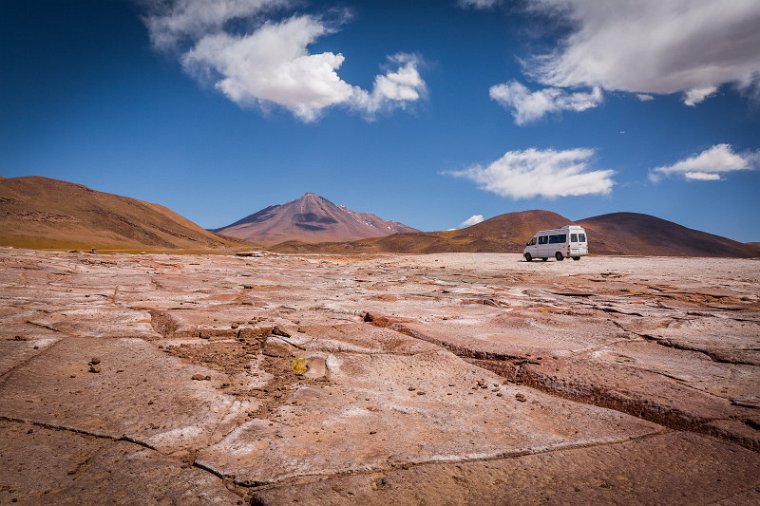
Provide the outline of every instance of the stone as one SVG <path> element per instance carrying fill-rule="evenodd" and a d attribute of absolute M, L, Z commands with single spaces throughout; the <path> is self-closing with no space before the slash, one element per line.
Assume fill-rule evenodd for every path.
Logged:
<path fill-rule="evenodd" d="M 271 331 L 272 334 L 277 336 L 286 337 L 291 337 L 290 333 L 282 329 L 278 326 L 275 326 Z"/>

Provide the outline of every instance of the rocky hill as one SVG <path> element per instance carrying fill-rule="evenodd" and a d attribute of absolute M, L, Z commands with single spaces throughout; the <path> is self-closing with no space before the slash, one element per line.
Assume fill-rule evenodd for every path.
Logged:
<path fill-rule="evenodd" d="M 758 256 L 758 251 L 749 245 L 723 237 L 688 228 L 666 220 L 645 214 L 624 212 L 620 212 L 583 219 L 577 222 L 588 231 L 591 252 L 606 254 L 684 256 L 721 257 L 749 257 Z"/>
<path fill-rule="evenodd" d="M 574 222 L 558 214 L 547 211 L 533 210 L 500 215 L 473 226 L 453 231 L 397 234 L 382 238 L 338 243 L 307 244 L 296 241 L 285 242 L 271 247 L 277 252 L 381 253 L 500 252 L 521 253 L 526 242 L 539 230 L 557 228 Z M 719 236 L 687 228 L 672 222 L 644 214 L 632 213 L 615 213 L 579 220 L 575 223 L 586 227 L 589 239 L 590 254 L 734 257 L 751 257 L 760 256 L 760 252 L 756 247 Z"/>
<path fill-rule="evenodd" d="M 284 204 L 272 205 L 225 227 L 215 230 L 219 234 L 239 240 L 269 245 L 287 241 L 296 241 L 307 243 L 352 241 L 359 239 L 386 236 L 399 233 L 416 232 L 416 229 L 397 222 L 384 220 L 371 213 L 357 212 L 342 206 L 336 205 L 324 197 L 311 193 L 307 193 L 300 198 Z"/>
<path fill-rule="evenodd" d="M 126 197 L 93 190 L 82 185 L 41 177 L 0 178 L 0 245 L 29 248 L 78 249 L 201 250 L 211 250 L 241 245 L 203 229 L 187 219 L 163 206 Z"/>

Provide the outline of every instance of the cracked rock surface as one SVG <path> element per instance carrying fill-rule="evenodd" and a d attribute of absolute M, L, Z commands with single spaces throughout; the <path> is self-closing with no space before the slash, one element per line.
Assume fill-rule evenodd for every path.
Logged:
<path fill-rule="evenodd" d="M 756 260 L 590 257 L 580 262 L 527 263 L 510 254 L 450 254 L 415 256 L 346 256 L 257 254 L 248 256 L 99 255 L 0 249 L 0 503 L 48 504 L 587 504 L 592 503 L 757 504 L 760 499 L 760 263 Z"/>

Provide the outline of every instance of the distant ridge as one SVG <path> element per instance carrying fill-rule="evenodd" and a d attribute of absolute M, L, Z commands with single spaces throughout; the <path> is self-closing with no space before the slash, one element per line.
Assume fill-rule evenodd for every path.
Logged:
<path fill-rule="evenodd" d="M 300 198 L 284 204 L 272 205 L 220 229 L 213 230 L 225 236 L 241 240 L 268 245 L 292 240 L 309 243 L 344 241 L 383 236 L 400 233 L 417 231 L 411 227 L 397 222 L 384 220 L 370 213 L 353 211 L 345 207 L 336 205 L 325 198 L 313 193 L 307 193 Z"/>
<path fill-rule="evenodd" d="M 70 249 L 106 249 L 173 250 L 177 249 L 196 250 L 212 250 L 241 245 L 207 231 L 178 214 L 163 206 L 117 195 L 95 191 L 82 185 L 43 177 L 33 176 L 6 179 L 0 177 L 0 245 L 31 248 Z"/>
<path fill-rule="evenodd" d="M 305 244 L 294 240 L 275 245 L 270 249 L 281 252 L 379 253 L 501 252 L 522 253 L 525 244 L 537 231 L 561 227 L 573 223 L 570 219 L 549 211 L 533 210 L 500 215 L 473 226 L 459 230 L 442 232 L 423 232 L 393 235 L 381 238 L 339 243 Z M 575 223 L 585 227 L 588 233 L 590 254 L 597 254 L 729 257 L 760 257 L 760 248 L 715 235 L 690 229 L 669 221 L 640 213 L 613 213 L 580 220 Z"/>
<path fill-rule="evenodd" d="M 321 244 L 310 246 L 295 242 L 288 242 L 274 246 L 273 250 L 283 252 L 297 252 L 318 251 L 339 253 L 352 252 L 430 253 L 451 252 L 513 252 L 522 251 L 523 246 L 537 230 L 560 227 L 572 223 L 569 219 L 549 211 L 533 210 L 500 215 L 467 228 L 450 231 L 397 234 L 385 237 L 344 243 Z"/>
<path fill-rule="evenodd" d="M 219 230 L 231 237 L 248 240 L 246 244 L 207 231 L 165 207 L 131 198 L 96 191 L 79 184 L 34 176 L 14 178 L 0 178 L 0 246 L 59 249 L 142 250 L 150 251 L 175 250 L 211 251 L 262 245 L 279 252 L 372 253 L 508 252 L 521 253 L 525 244 L 536 231 L 561 227 L 574 222 L 551 211 L 535 210 L 503 214 L 464 229 L 436 232 L 421 232 L 397 222 L 383 220 L 372 214 L 356 212 L 311 193 L 289 203 L 270 206 Z M 685 227 L 663 219 L 641 213 L 619 212 L 577 220 L 588 232 L 590 254 L 601 254 L 726 257 L 760 257 L 760 242 L 744 243 Z"/>

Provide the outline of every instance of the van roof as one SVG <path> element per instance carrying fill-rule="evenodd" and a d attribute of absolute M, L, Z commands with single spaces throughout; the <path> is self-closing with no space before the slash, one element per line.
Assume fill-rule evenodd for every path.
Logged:
<path fill-rule="evenodd" d="M 572 230 L 577 231 L 581 231 L 585 233 L 585 229 L 581 226 L 577 225 L 567 225 L 557 229 L 542 230 L 535 233 L 534 235 L 545 234 L 555 232 L 568 231 Z"/>

